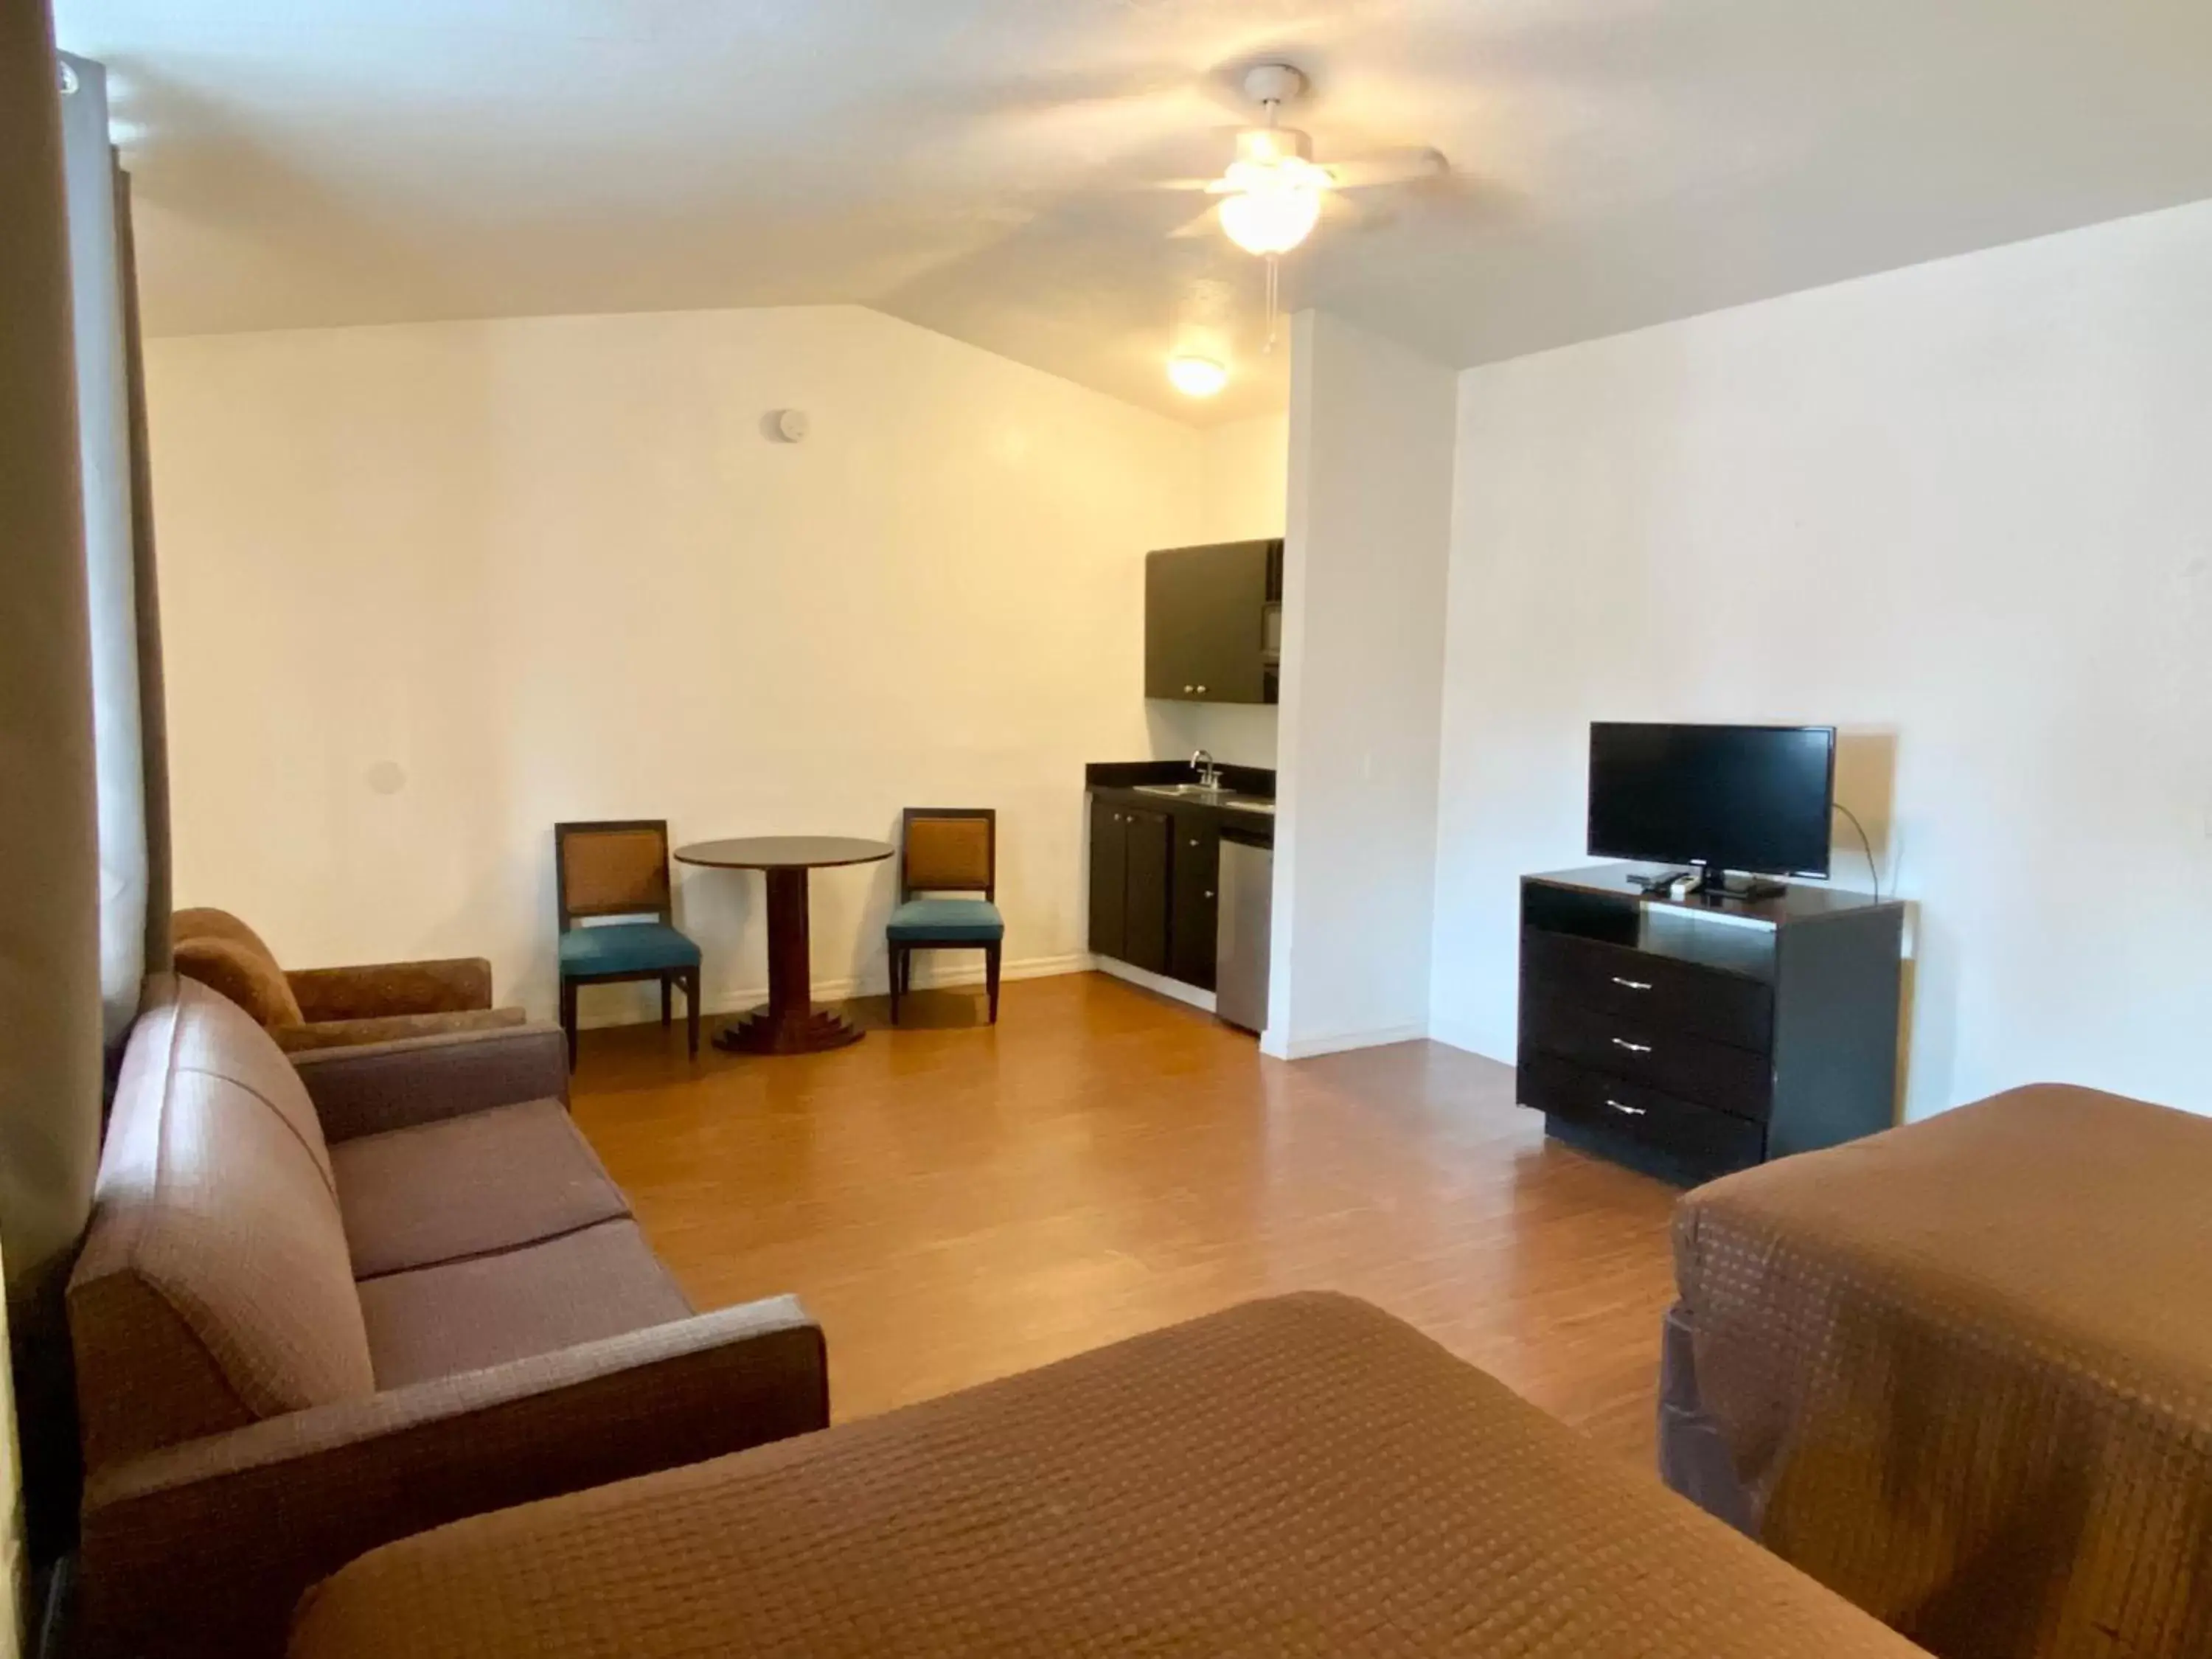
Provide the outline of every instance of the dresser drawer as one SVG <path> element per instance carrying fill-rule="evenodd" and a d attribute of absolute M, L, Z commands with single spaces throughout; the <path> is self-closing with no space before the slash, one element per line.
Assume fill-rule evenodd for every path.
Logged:
<path fill-rule="evenodd" d="M 1759 1164 L 1764 1154 L 1764 1130 L 1753 1121 L 1589 1071 L 1549 1054 L 1525 1054 L 1517 1076 L 1520 1102 L 1579 1127 L 1629 1138 L 1702 1172 L 1716 1175 Z"/>
<path fill-rule="evenodd" d="M 1705 1037 L 1741 1048 L 1766 1051 L 1771 1044 L 1771 988 L 1756 979 L 1692 962 L 1571 935 L 1530 928 L 1522 933 L 1523 978 L 1557 1000 L 1632 1018 L 1640 1024 Z"/>
<path fill-rule="evenodd" d="M 1540 988 L 1521 1011 L 1522 1053 L 1545 1052 L 1605 1075 L 1649 1087 L 1691 1103 L 1716 1108 L 1759 1123 L 1766 1120 L 1771 1095 L 1771 1064 L 1768 1056 L 1546 996 Z"/>

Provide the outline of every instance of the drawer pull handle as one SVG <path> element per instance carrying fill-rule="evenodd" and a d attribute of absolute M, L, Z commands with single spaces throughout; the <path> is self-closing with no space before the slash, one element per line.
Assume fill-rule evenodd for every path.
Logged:
<path fill-rule="evenodd" d="M 1612 982 L 1617 986 L 1637 992 L 1645 992 L 1652 988 L 1651 982 L 1639 981 L 1619 976 L 1612 976 Z"/>
<path fill-rule="evenodd" d="M 1631 1115 L 1647 1115 L 1648 1109 L 1627 1104 L 1607 1097 L 1604 1101 L 1605 1105 L 1617 1112 Z"/>
<path fill-rule="evenodd" d="M 1650 1045 L 1638 1043 L 1618 1037 L 1608 1039 L 1614 1046 L 1633 1054 L 1644 1054 L 1652 1052 Z"/>

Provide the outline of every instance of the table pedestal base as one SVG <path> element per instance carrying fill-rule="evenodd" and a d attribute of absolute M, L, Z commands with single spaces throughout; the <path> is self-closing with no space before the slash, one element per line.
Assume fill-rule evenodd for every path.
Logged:
<path fill-rule="evenodd" d="M 838 1048 L 860 1041 L 865 1032 L 840 1016 L 826 1010 L 805 1010 L 795 1019 L 779 1018 L 770 1008 L 763 1007 L 726 1024 L 713 1039 L 716 1046 L 732 1054 L 782 1054 L 811 1053 Z"/>
<path fill-rule="evenodd" d="M 804 1054 L 838 1048 L 860 1041 L 864 1032 L 837 1014 L 812 1007 L 811 998 L 811 956 L 807 870 L 803 867 L 773 867 L 766 870 L 769 1002 L 745 1017 L 726 1024 L 714 1040 L 726 1052 L 759 1054 Z"/>

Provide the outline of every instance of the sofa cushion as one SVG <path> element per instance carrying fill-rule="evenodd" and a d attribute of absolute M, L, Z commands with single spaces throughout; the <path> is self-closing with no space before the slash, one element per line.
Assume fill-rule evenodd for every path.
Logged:
<path fill-rule="evenodd" d="M 216 991 L 235 1003 L 264 1027 L 298 1025 L 302 1014 L 288 979 L 270 957 L 239 940 L 211 936 L 178 939 L 172 948 L 175 971 Z"/>
<path fill-rule="evenodd" d="M 378 1387 L 388 1389 L 492 1365 L 688 1317 L 694 1311 L 633 1221 L 610 1221 L 521 1249 L 370 1279 L 357 1286 Z"/>
<path fill-rule="evenodd" d="M 281 1083 L 289 1068 L 266 1034 L 206 987 L 181 981 L 133 1027 L 117 1091 L 86 1245 L 70 1279 L 69 1309 L 88 1461 L 92 1465 L 275 1415 L 374 1391 L 368 1347 L 319 1129 Z"/>
<path fill-rule="evenodd" d="M 271 1028 L 271 1036 L 288 1054 L 453 1034 L 512 1029 L 529 1023 L 527 1011 L 519 1006 L 473 1010 L 422 1012 L 316 1021 L 297 1026 Z"/>
<path fill-rule="evenodd" d="M 330 1153 L 317 1112 L 302 1079 L 276 1036 L 257 1024 L 249 1012 L 222 995 L 208 995 L 194 986 L 192 1017 L 178 1024 L 173 1063 L 179 1071 L 203 1073 L 228 1080 L 247 1091 L 278 1117 L 311 1158 L 333 1194 L 337 1190 Z"/>
<path fill-rule="evenodd" d="M 356 1278 L 366 1279 L 533 1243 L 629 1214 L 628 1206 L 559 1101 L 544 1100 L 502 1106 L 344 1141 L 331 1150 L 338 1200 Z"/>

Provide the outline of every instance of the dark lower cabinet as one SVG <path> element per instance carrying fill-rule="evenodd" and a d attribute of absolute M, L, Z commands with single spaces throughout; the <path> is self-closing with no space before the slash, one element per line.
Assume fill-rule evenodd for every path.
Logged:
<path fill-rule="evenodd" d="M 1124 809 L 1094 794 L 1090 800 L 1088 948 L 1094 954 L 1121 959 L 1124 957 L 1126 936 L 1126 878 L 1127 833 Z"/>
<path fill-rule="evenodd" d="M 1190 817 L 1176 820 L 1173 830 L 1170 973 L 1174 978 L 1209 991 L 1216 988 L 1220 833 L 1217 825 Z"/>
<path fill-rule="evenodd" d="M 1170 885 L 1172 819 L 1166 812 L 1135 808 L 1095 796 L 1091 799 L 1089 945 L 1091 951 L 1163 974 L 1169 969 L 1169 896 Z"/>
<path fill-rule="evenodd" d="M 1133 809 L 1127 811 L 1124 951 L 1121 959 L 1154 973 L 1170 971 L 1169 901 L 1170 886 L 1172 819 L 1164 812 Z"/>

